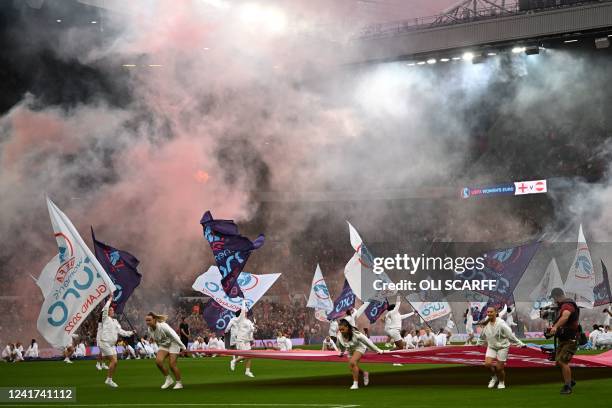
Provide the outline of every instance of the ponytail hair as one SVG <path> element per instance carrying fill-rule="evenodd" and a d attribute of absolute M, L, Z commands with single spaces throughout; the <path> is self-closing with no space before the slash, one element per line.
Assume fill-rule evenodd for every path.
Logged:
<path fill-rule="evenodd" d="M 150 312 L 146 315 L 152 317 L 157 323 L 164 322 L 168 319 L 168 316 L 166 315 L 161 314 L 157 314 L 153 312 Z"/>

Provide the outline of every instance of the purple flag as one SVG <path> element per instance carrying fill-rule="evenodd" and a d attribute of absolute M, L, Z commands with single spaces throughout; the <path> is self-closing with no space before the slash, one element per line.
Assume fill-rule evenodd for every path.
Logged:
<path fill-rule="evenodd" d="M 203 316 L 209 329 L 219 335 L 223 334 L 227 325 L 231 319 L 235 316 L 234 312 L 226 309 L 211 298 L 203 307 Z"/>
<path fill-rule="evenodd" d="M 387 298 L 383 301 L 372 301 L 365 310 L 364 312 L 371 324 L 374 324 L 387 309 L 389 305 Z"/>
<path fill-rule="evenodd" d="M 342 292 L 339 296 L 335 301 L 333 310 L 327 315 L 328 319 L 336 319 L 345 315 L 345 311 L 346 311 L 354 307 L 356 297 L 349 285 L 347 280 L 345 280 Z"/>
<path fill-rule="evenodd" d="M 609 282 L 608 274 L 607 269 L 605 265 L 602 260 L 600 260 L 602 265 L 603 281 L 594 287 L 594 306 L 600 306 L 612 303 L 612 294 Z"/>
<path fill-rule="evenodd" d="M 261 247 L 264 243 L 264 235 L 260 234 L 253 243 L 247 238 L 239 234 L 237 225 L 231 220 L 214 220 L 210 211 L 206 211 L 200 222 L 203 228 L 204 237 L 209 243 L 214 255 L 216 263 L 221 273 L 222 277 L 221 281 L 224 292 L 231 298 L 238 297 L 244 297 L 237 282 L 238 278 L 246 263 L 252 251 Z"/>
<path fill-rule="evenodd" d="M 135 289 L 140 284 L 142 276 L 137 270 L 137 266 L 139 265 L 139 261 L 136 257 L 129 253 L 115 248 L 96 240 L 93 229 L 91 228 L 94 247 L 96 257 L 115 285 L 116 289 L 113 294 L 113 301 L 115 312 L 121 314 L 128 299 Z"/>
<path fill-rule="evenodd" d="M 513 292 L 527 268 L 533 257 L 539 248 L 541 242 L 533 242 L 521 246 L 503 249 L 494 250 L 484 254 L 485 260 L 485 268 L 481 270 L 476 269 L 468 270 L 460 275 L 463 279 L 473 281 L 491 280 L 496 281 L 496 290 L 486 290 L 476 291 L 499 301 L 508 304 L 512 298 Z"/>

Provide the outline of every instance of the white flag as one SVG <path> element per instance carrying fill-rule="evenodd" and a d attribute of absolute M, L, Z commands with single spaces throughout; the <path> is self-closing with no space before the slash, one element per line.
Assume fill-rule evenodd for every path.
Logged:
<path fill-rule="evenodd" d="M 427 322 L 449 315 L 452 311 L 450 304 L 446 301 L 427 301 L 426 291 L 415 293 L 406 296 L 406 298 L 421 318 Z M 432 280 L 428 275 L 427 280 Z"/>
<path fill-rule="evenodd" d="M 218 304 L 231 311 L 237 311 L 241 309 L 242 305 L 242 297 L 230 298 L 223 289 L 221 281 L 222 276 L 217 266 L 213 265 L 204 273 L 198 277 L 192 286 L 193 289 L 213 298 Z M 262 297 L 281 275 L 280 273 L 259 275 L 252 274 L 245 272 L 241 272 L 237 281 L 245 297 L 247 309 L 250 310 L 257 301 Z"/>
<path fill-rule="evenodd" d="M 100 302 L 113 293 L 115 287 L 105 271 L 96 258 L 84 242 L 67 216 L 52 202 L 47 197 L 47 204 L 59 251 L 56 264 L 52 261 L 46 266 L 37 282 L 45 297 L 37 323 L 37 327 L 42 336 L 53 346 L 60 349 L 72 343 L 72 336 L 81 324 Z"/>
<path fill-rule="evenodd" d="M 595 272 L 588 247 L 583 232 L 582 225 L 580 225 L 576 254 L 565 284 L 565 291 L 575 295 L 575 299 L 578 306 L 591 309 L 593 308 L 594 299 L 594 295 L 593 291 L 596 284 L 595 279 Z"/>
<path fill-rule="evenodd" d="M 317 265 L 312 281 L 310 294 L 308 299 L 307 306 L 318 310 L 322 310 L 328 313 L 333 310 L 333 303 L 328 288 L 324 279 L 319 265 Z"/>
<path fill-rule="evenodd" d="M 40 275 L 38 279 L 34 279 L 41 290 L 43 297 L 46 297 L 53 288 L 54 277 L 58 270 L 60 265 L 60 259 L 59 254 L 51 259 L 44 268 Z"/>
<path fill-rule="evenodd" d="M 553 258 L 549 263 L 543 276 L 539 283 L 532 291 L 529 298 L 534 301 L 530 313 L 530 317 L 532 320 L 540 317 L 539 309 L 545 307 L 552 305 L 553 302 L 550 296 L 552 289 L 557 288 L 563 288 L 563 282 L 555 259 Z"/>
<path fill-rule="evenodd" d="M 348 222 L 351 246 L 356 251 L 345 267 L 344 274 L 354 294 L 361 300 L 365 302 L 377 300 L 380 301 L 388 297 L 396 295 L 397 291 L 377 291 L 374 287 L 375 281 L 380 280 L 385 283 L 391 283 L 391 280 L 386 273 L 376 274 L 373 271 L 373 266 L 374 258 L 365 245 L 356 229 Z"/>

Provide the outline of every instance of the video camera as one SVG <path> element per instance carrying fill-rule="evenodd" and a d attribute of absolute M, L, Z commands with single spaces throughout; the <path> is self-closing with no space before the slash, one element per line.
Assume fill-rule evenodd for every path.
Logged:
<path fill-rule="evenodd" d="M 540 317 L 543 319 L 548 321 L 549 325 L 551 325 L 557 320 L 559 309 L 558 305 L 551 305 L 549 306 L 543 307 L 539 309 Z M 547 340 L 555 336 L 549 332 L 548 328 L 544 331 L 544 336 Z"/>

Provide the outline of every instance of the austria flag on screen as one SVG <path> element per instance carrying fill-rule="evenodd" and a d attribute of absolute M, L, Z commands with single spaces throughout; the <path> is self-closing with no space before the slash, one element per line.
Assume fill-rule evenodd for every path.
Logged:
<path fill-rule="evenodd" d="M 515 182 L 515 195 L 537 194 L 542 193 L 547 193 L 547 184 L 546 180 L 536 180 L 534 181 L 527 181 Z"/>

